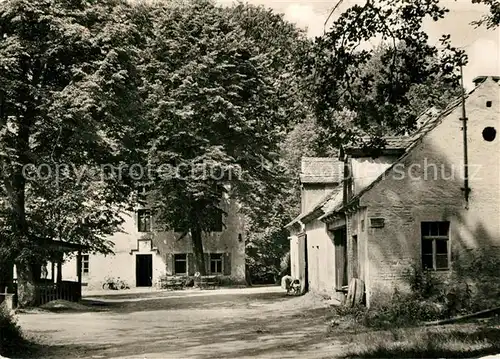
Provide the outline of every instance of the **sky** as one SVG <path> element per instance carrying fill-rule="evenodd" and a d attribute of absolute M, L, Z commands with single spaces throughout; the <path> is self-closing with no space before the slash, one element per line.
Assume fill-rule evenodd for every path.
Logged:
<path fill-rule="evenodd" d="M 488 31 L 485 27 L 477 28 L 469 24 L 488 12 L 488 8 L 482 5 L 472 4 L 471 0 L 441 0 L 441 4 L 447 7 L 450 11 L 445 18 L 436 22 L 430 21 L 424 25 L 431 43 L 438 44 L 438 39 L 444 34 L 450 34 L 453 45 L 464 49 L 469 57 L 469 62 L 464 71 L 464 86 L 469 89 L 473 88 L 472 79 L 482 75 L 500 75 L 500 28 Z M 307 30 L 308 35 L 312 37 L 322 35 L 325 21 L 338 0 L 332 0 L 246 0 L 248 3 L 267 6 L 284 15 L 286 20 L 290 21 Z M 357 3 L 365 3 L 360 0 L 344 0 L 329 21 L 328 24 L 345 9 Z M 216 0 L 220 3 L 231 4 L 234 0 Z"/>

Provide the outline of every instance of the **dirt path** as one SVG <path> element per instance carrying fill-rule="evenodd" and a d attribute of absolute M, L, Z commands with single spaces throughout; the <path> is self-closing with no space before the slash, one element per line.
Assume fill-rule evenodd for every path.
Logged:
<path fill-rule="evenodd" d="M 82 313 L 44 313 L 19 315 L 19 322 L 26 333 L 37 337 L 39 342 L 45 346 L 38 358 L 228 358 L 331 358 L 340 354 L 342 348 L 327 337 L 324 316 L 327 311 L 323 302 L 310 295 L 302 297 L 286 297 L 280 289 L 263 288 L 250 290 L 215 291 L 205 294 L 201 293 L 149 294 L 141 300 L 135 296 L 93 299 L 87 303 L 98 310 Z"/>

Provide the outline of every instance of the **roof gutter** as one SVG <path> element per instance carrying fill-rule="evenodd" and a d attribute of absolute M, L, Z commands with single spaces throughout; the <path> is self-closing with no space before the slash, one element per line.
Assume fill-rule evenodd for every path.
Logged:
<path fill-rule="evenodd" d="M 305 225 L 302 221 L 302 218 L 296 218 L 291 222 L 284 226 L 284 228 L 291 228 L 297 225 L 300 229 L 300 231 L 304 231 L 305 227 Z"/>
<path fill-rule="evenodd" d="M 325 213 L 320 209 L 322 208 L 316 208 L 311 212 L 307 214 L 302 218 L 299 220 L 304 224 L 309 222 L 312 220 L 316 219 Z"/>

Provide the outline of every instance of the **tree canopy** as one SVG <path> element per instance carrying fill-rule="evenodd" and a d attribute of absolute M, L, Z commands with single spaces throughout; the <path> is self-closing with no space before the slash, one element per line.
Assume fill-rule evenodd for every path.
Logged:
<path fill-rule="evenodd" d="M 354 5 L 341 14 L 325 35 L 316 39 L 314 47 L 304 67 L 310 77 L 313 103 L 318 121 L 328 132 L 327 143 L 337 146 L 361 135 L 380 137 L 384 134 L 402 134 L 414 129 L 416 119 L 422 109 L 431 106 L 440 107 L 459 91 L 459 64 L 465 64 L 466 58 L 463 51 L 453 47 L 447 34 L 441 38 L 441 48 L 428 43 L 428 36 L 422 27 L 425 18 L 437 21 L 445 16 L 447 9 L 439 5 L 439 0 L 396 1 L 392 0 L 373 1 L 368 0 L 362 5 Z M 380 46 L 371 46 L 372 41 L 382 42 Z"/>
<path fill-rule="evenodd" d="M 90 252 L 111 253 L 113 244 L 105 238 L 119 228 L 121 210 L 134 203 L 137 189 L 148 188 L 143 199 L 154 211 L 160 229 L 176 229 L 191 237 L 198 271 L 205 272 L 202 233 L 213 231 L 224 211 L 221 201 L 228 193 L 231 201 L 237 201 L 248 220 L 250 248 L 270 266 L 278 266 L 278 257 L 286 252 L 287 234 L 283 229 L 298 207 L 300 188 L 297 175 L 301 155 L 332 154 L 337 146 L 362 134 L 377 136 L 389 133 L 400 134 L 414 129 L 416 116 L 429 106 L 441 107 L 460 90 L 457 85 L 457 66 L 466 62 L 463 52 L 451 46 L 448 35 L 442 38 L 442 49 L 429 44 L 421 23 L 428 17 L 438 21 L 447 11 L 435 0 L 385 0 L 352 6 L 337 19 L 328 33 L 312 42 L 293 25 L 266 8 L 244 4 L 222 7 L 210 0 L 131 3 L 121 0 L 33 0 L 6 0 L 0 3 L 0 135 L 1 187 L 0 261 L 13 261 L 17 264 L 20 288 L 28 289 L 19 302 L 28 305 L 33 265 L 52 256 L 40 239 L 56 239 L 84 244 Z M 366 44 L 377 37 L 383 44 L 371 50 Z M 491 6 L 494 23 L 495 2 L 482 1 Z"/>
<path fill-rule="evenodd" d="M 172 5 L 160 4 L 150 10 L 156 24 L 151 30 L 149 52 L 144 62 L 146 103 L 151 132 L 148 151 L 149 165 L 157 169 L 149 197 L 158 216 L 169 229 L 181 229 L 192 238 L 198 271 L 204 273 L 202 233 L 213 231 L 214 221 L 223 211 L 220 204 L 223 193 L 230 192 L 231 200 L 236 200 L 245 208 L 260 207 L 266 196 L 279 192 L 280 175 L 275 166 L 278 160 L 278 146 L 293 123 L 298 121 L 303 113 L 298 92 L 298 82 L 293 72 L 296 60 L 309 43 L 301 32 L 265 8 L 239 4 L 229 8 L 216 6 L 211 0 Z M 175 170 L 175 174 L 161 169 L 162 165 Z M 257 211 L 252 208 L 251 215 L 256 216 Z"/>
<path fill-rule="evenodd" d="M 129 20 L 131 8 L 126 2 L 118 0 L 93 1 L 34 0 L 8 0 L 0 3 L 0 140 L 2 215 L 0 248 L 1 260 L 15 262 L 18 270 L 19 299 L 20 305 L 29 305 L 32 298 L 32 264 L 46 259 L 49 254 L 41 239 L 59 239 L 85 244 L 92 251 L 110 252 L 110 245 L 102 234 L 110 232 L 119 220 L 117 207 L 128 197 L 129 189 L 108 169 L 124 163 L 130 163 L 135 143 L 134 135 L 140 118 L 141 103 L 138 90 L 141 81 L 136 70 L 136 46 L 141 43 L 140 35 Z"/>
<path fill-rule="evenodd" d="M 489 13 L 485 15 L 480 19 L 472 23 L 479 26 L 484 25 L 488 28 L 492 29 L 498 27 L 500 23 L 500 1 L 496 0 L 472 0 L 472 3 L 483 4 L 489 7 Z"/>

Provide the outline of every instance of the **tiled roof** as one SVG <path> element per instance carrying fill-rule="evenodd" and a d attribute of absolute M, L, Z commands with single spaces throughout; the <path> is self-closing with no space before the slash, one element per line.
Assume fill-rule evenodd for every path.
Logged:
<path fill-rule="evenodd" d="M 379 182 L 388 175 L 392 168 L 405 159 L 422 138 L 426 135 L 441 123 L 443 119 L 459 106 L 461 105 L 463 99 L 459 98 L 450 103 L 443 111 L 438 112 L 434 109 L 430 109 L 422 114 L 419 119 L 423 125 L 413 134 L 407 138 L 407 145 L 404 154 L 388 168 L 382 174 L 350 200 L 347 205 L 354 203 L 365 193 L 369 191 Z M 321 217 L 325 218 L 333 214 L 342 210 L 344 206 L 341 204 L 331 209 Z M 465 98 L 469 97 L 477 88 L 477 87 L 465 95 Z"/>
<path fill-rule="evenodd" d="M 343 176 L 343 162 L 331 157 L 302 157 L 300 179 L 302 183 L 341 183 Z"/>
<path fill-rule="evenodd" d="M 322 210 L 325 214 L 331 211 L 336 209 L 337 207 L 341 207 L 343 203 L 343 187 L 339 185 L 339 190 L 335 193 L 331 194 L 329 199 L 325 202 L 322 208 Z"/>
<path fill-rule="evenodd" d="M 343 187 L 339 185 L 339 186 L 335 187 L 332 191 L 323 197 L 314 208 L 307 212 L 301 214 L 288 224 L 284 227 L 289 227 L 310 216 L 315 212 L 319 212 L 316 218 L 325 214 L 325 211 L 329 210 L 333 206 L 337 205 L 338 198 L 340 198 L 340 202 L 342 202 Z"/>
<path fill-rule="evenodd" d="M 389 150 L 402 150 L 407 147 L 410 140 L 410 136 L 382 136 L 383 144 L 383 148 Z M 362 149 L 370 145 L 371 137 L 367 136 L 363 136 L 356 141 L 349 144 L 345 146 L 345 149 Z"/>

